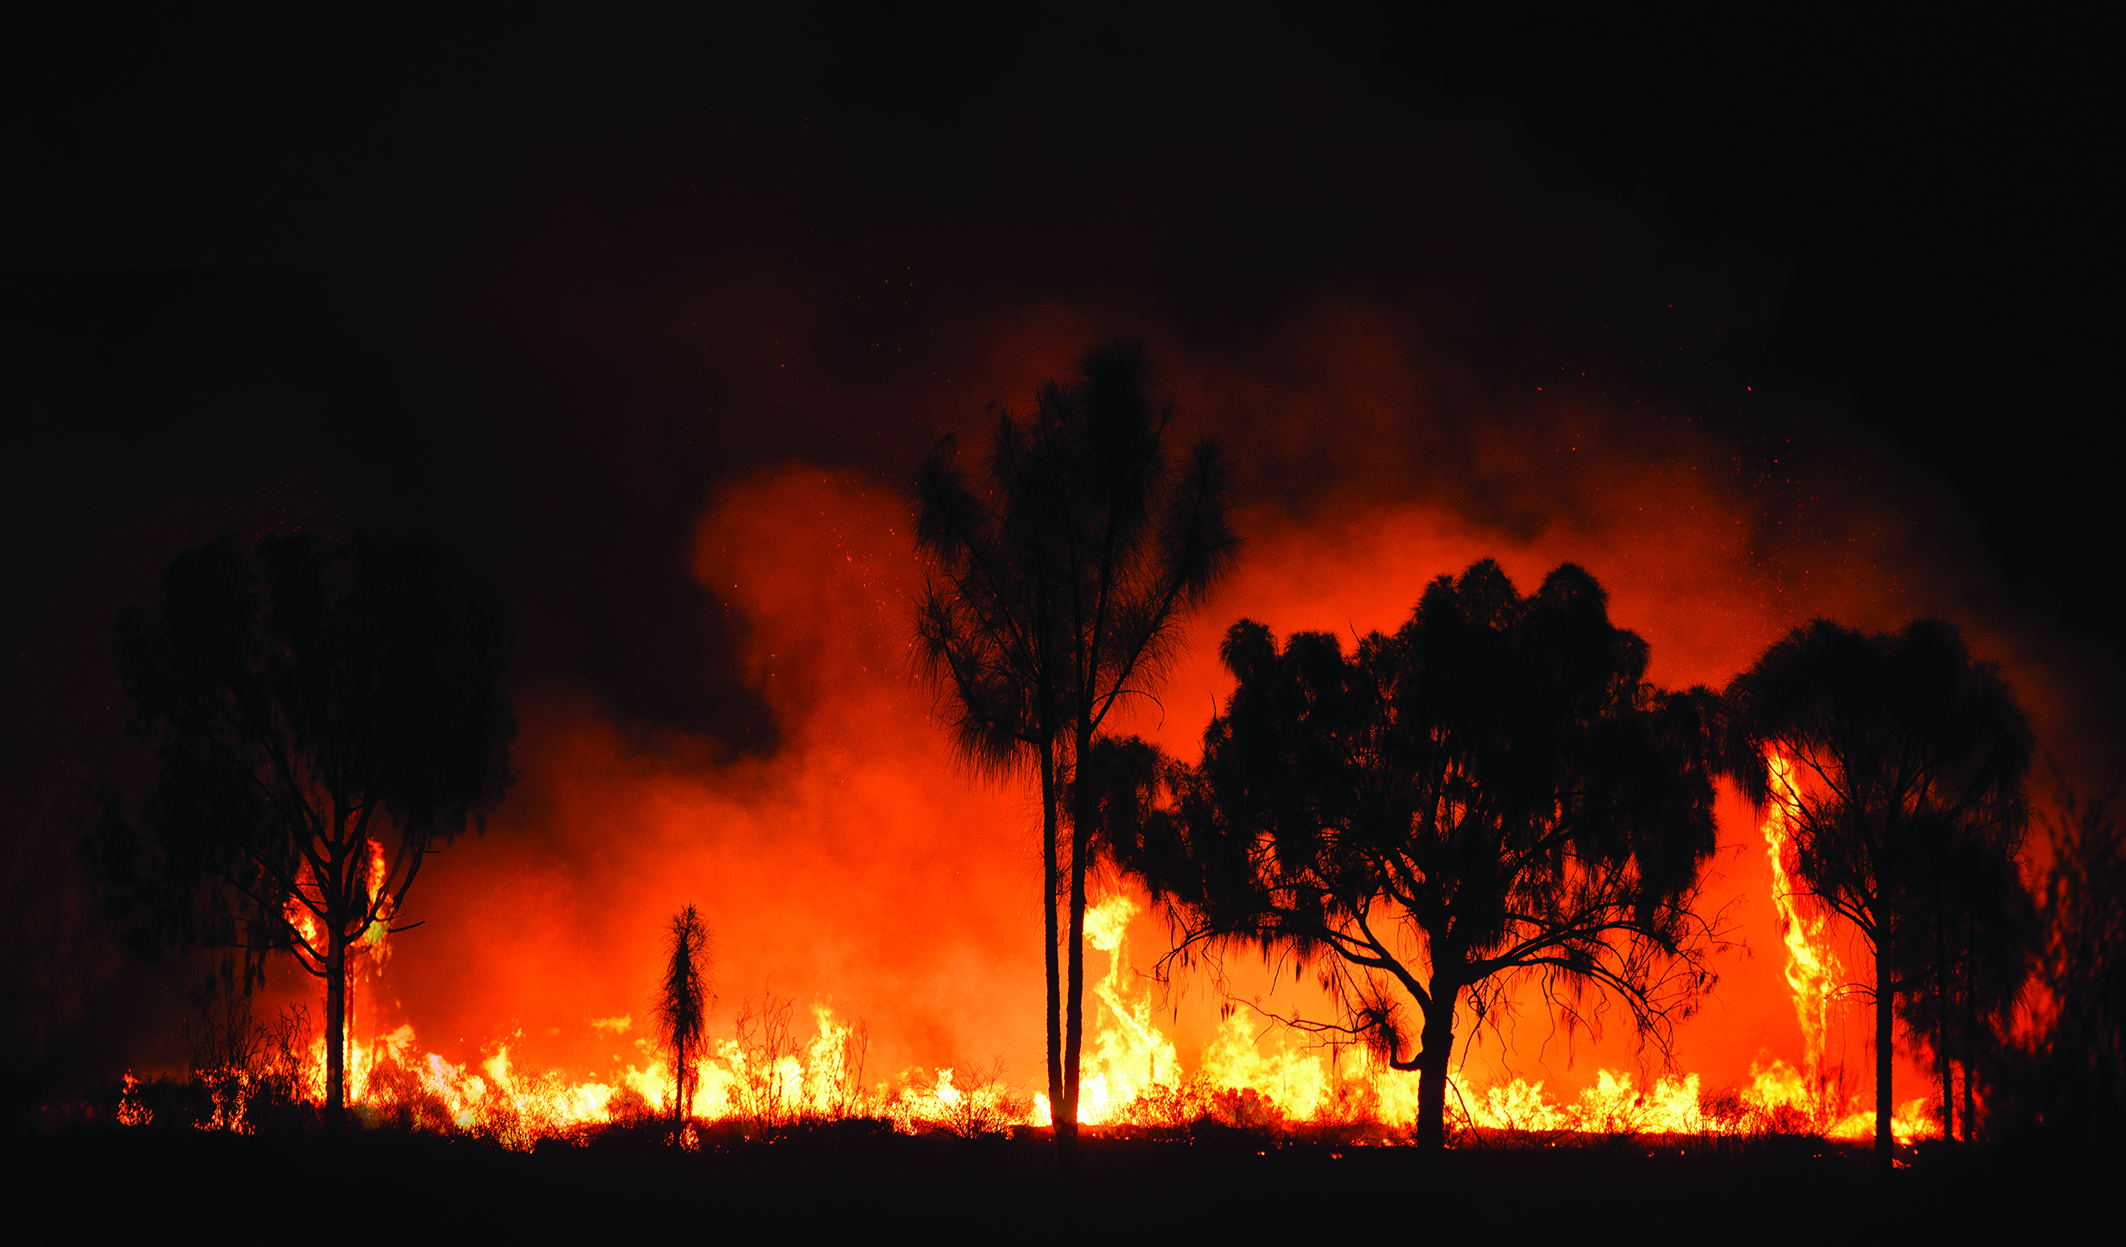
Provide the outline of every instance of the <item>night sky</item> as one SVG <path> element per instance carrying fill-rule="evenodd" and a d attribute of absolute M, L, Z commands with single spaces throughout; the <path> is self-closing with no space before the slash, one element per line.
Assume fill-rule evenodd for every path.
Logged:
<path fill-rule="evenodd" d="M 800 549 L 812 511 L 868 565 L 866 644 L 890 660 L 916 569 L 891 520 L 917 460 L 945 432 L 979 440 L 991 400 L 1018 405 L 1102 334 L 1139 332 L 1163 358 L 1185 435 L 1216 434 L 1234 455 L 1253 569 L 1206 613 L 1207 637 L 1244 612 L 1278 628 L 1331 626 L 1297 605 L 1308 565 L 1379 568 L 1356 553 L 1414 514 L 1462 545 L 1580 559 L 1615 592 L 1617 621 L 1655 639 L 1656 679 L 1721 681 L 1767 641 L 1818 612 L 1874 629 L 1940 612 L 2014 679 L 2068 781 L 2098 791 L 2118 778 L 2126 592 L 2116 571 L 2115 390 L 2117 248 L 2099 170 L 2116 162 L 2116 89 L 2091 32 L 1929 17 L 1924 27 L 1770 14 L 1695 25 L 1517 14 L 1473 23 L 1350 5 L 1299 15 L 1224 7 L 1185 17 L 1075 5 L 1034 18 L 937 8 L 915 19 L 820 5 L 753 19 L 336 30 L 172 25 L 23 31 L 11 38 L 4 412 L 0 812 L 7 838 L 4 996 L 9 1077 L 90 1078 L 165 1053 L 189 969 L 124 953 L 89 905 L 68 829 L 91 783 L 146 789 L 146 751 L 125 741 L 108 648 L 112 622 L 174 555 L 218 532 L 426 532 L 504 583 L 517 609 L 522 784 L 481 847 L 515 834 L 573 879 L 589 850 L 554 827 L 564 784 L 538 769 L 588 746 L 627 774 L 768 775 L 819 738 L 814 704 L 771 688 L 758 655 L 805 631 L 719 577 L 764 550 Z M 1663 676 L 1661 639 L 1715 629 L 1676 620 L 1751 620 L 1738 662 L 1707 640 Z M 1441 564 L 1372 587 L 1390 629 Z M 920 716 L 868 728 L 884 738 L 938 735 Z"/>

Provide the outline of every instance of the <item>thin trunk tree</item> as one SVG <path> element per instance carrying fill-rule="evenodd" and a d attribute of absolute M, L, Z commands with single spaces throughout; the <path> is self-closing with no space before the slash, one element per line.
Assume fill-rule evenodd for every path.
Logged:
<path fill-rule="evenodd" d="M 1085 352 L 1073 381 L 1041 386 L 1030 419 L 998 410 L 980 480 L 969 477 L 949 438 L 922 465 L 916 484 L 918 550 L 930 558 L 935 573 L 918 606 L 916 624 L 927 675 L 942 694 L 957 750 L 980 772 L 997 778 L 1035 767 L 1043 803 L 1043 884 L 1048 1088 L 1059 1153 L 1066 1166 L 1075 1164 L 1083 1019 L 1083 937 L 1091 827 L 1081 803 L 1064 808 L 1071 775 L 1119 701 L 1132 694 L 1149 695 L 1173 650 L 1178 624 L 1230 565 L 1238 543 L 1229 526 L 1228 470 L 1220 450 L 1206 440 L 1178 461 L 1166 448 L 1173 404 L 1158 397 L 1156 368 L 1140 342 L 1117 338 Z"/>
<path fill-rule="evenodd" d="M 1943 862 L 1959 843 L 2010 842 L 2027 819 L 2023 783 L 2034 745 L 2027 721 L 1995 665 L 1973 660 L 1955 627 L 1937 619 L 1921 619 L 1895 634 L 1862 634 L 1822 619 L 1792 631 L 1728 686 L 1730 765 L 1760 808 L 1777 796 L 1794 811 L 1795 873 L 1818 903 L 1849 921 L 1874 952 L 1877 1161 L 1887 1169 L 1894 1155 L 1892 1066 L 1896 1000 L 1931 981 L 1926 895 L 1945 875 Z M 1787 774 L 1790 791 L 1773 793 L 1775 774 Z M 1774 753 L 1792 762 L 1791 770 L 1769 766 Z"/>
<path fill-rule="evenodd" d="M 515 716 L 499 685 L 510 653 L 506 610 L 497 590 L 431 542 L 358 537 L 342 545 L 301 534 L 252 544 L 224 536 L 178 557 L 161 575 L 152 609 L 131 608 L 119 619 L 114 642 L 119 679 L 133 710 L 130 730 L 156 747 L 161 771 L 137 827 L 114 805 L 107 811 L 93 846 L 107 882 L 144 943 L 182 948 L 206 943 L 245 950 L 245 983 L 261 982 L 265 957 L 281 950 L 324 981 L 328 1121 L 339 1123 L 346 1103 L 348 978 L 354 958 L 399 929 L 406 897 L 427 855 L 486 818 L 514 779 L 508 756 Z"/>

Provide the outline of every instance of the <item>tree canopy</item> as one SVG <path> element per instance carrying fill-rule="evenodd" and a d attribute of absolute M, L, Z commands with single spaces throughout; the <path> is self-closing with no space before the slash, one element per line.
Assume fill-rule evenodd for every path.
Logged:
<path fill-rule="evenodd" d="M 1646 644 L 1608 621 L 1604 591 L 1583 569 L 1562 565 L 1528 598 L 1489 560 L 1434 582 L 1396 635 L 1370 634 L 1347 657 L 1334 634 L 1296 633 L 1280 648 L 1267 627 L 1245 619 L 1231 627 L 1220 653 L 1238 686 L 1206 731 L 1200 767 L 1169 764 L 1140 742 L 1105 742 L 1084 777 L 1108 853 L 1166 904 L 1181 952 L 1206 943 L 1243 942 L 1315 963 L 1345 1008 L 1344 1019 L 1305 1023 L 1357 1035 L 1394 1068 L 1420 1071 L 1420 1140 L 1443 1142 L 1445 1082 L 1461 1002 L 1483 1017 L 1515 977 L 1531 976 L 1569 1024 L 1592 1019 L 1582 1006 L 1588 990 L 1621 998 L 1644 1033 L 1659 1039 L 1711 983 L 1702 960 L 1717 936 L 1693 909 L 1700 867 L 1713 850 L 1714 695 L 1703 689 L 1671 694 L 1644 683 Z M 1423 1017 L 1415 1036 L 1402 1019 L 1406 1003 Z"/>
<path fill-rule="evenodd" d="M 118 622 L 114 644 L 119 680 L 132 708 L 131 730 L 155 746 L 161 771 L 136 827 L 113 809 L 97 843 L 106 872 L 152 942 L 180 947 L 208 944 L 243 949 L 248 980 L 258 982 L 268 953 L 289 952 L 327 987 L 328 1108 L 344 1104 L 345 996 L 350 952 L 392 931 L 426 854 L 486 818 L 513 780 L 508 757 L 516 721 L 501 685 L 511 638 L 501 593 L 433 542 L 358 536 L 344 544 L 298 534 L 251 543 L 225 536 L 181 555 L 162 573 L 152 607 L 127 609 Z"/>
<path fill-rule="evenodd" d="M 1929 617 L 1893 634 L 1866 634 L 1820 619 L 1791 632 L 1730 683 L 1726 693 L 1733 726 L 1727 749 L 1746 794 L 1761 807 L 1776 798 L 1791 811 L 1794 872 L 1817 902 L 1851 923 L 1875 954 L 1877 1152 L 1882 1165 L 1891 1160 L 1893 1016 L 1897 996 L 1917 989 L 1908 967 L 1935 965 L 1931 949 L 1901 947 L 1929 912 L 1941 919 L 1934 934 L 1944 938 L 1958 916 L 2013 908 L 1999 893 L 2014 882 L 2013 854 L 2028 816 L 2023 783 L 2035 744 L 2029 725 L 1996 665 L 1973 660 L 1956 627 Z"/>
<path fill-rule="evenodd" d="M 2020 871 L 2021 826 L 1983 822 L 1935 824 L 1920 845 L 1899 924 L 1904 935 L 1896 943 L 1896 1009 L 1910 1037 L 1933 1052 L 1938 1080 L 1943 1137 L 1958 1138 L 1953 1062 L 1963 1074 L 1963 1137 L 1976 1138 L 1978 1082 L 1997 1066 L 2011 1042 L 2012 1013 L 2033 967 L 2039 942 L 2038 914 Z"/>
<path fill-rule="evenodd" d="M 1151 692 L 1175 643 L 1176 626 L 1231 564 L 1238 544 L 1229 524 L 1228 468 L 1219 447 L 1206 440 L 1178 459 L 1168 448 L 1174 404 L 1160 395 L 1156 365 L 1140 341 L 1118 337 L 1087 350 L 1070 382 L 1043 384 L 1027 420 L 998 409 L 980 479 L 968 475 L 950 438 L 925 460 L 916 478 L 917 545 L 935 569 L 915 616 L 920 650 L 961 754 L 981 771 L 1000 776 L 1034 768 L 1042 793 L 1049 1097 L 1065 1162 L 1074 1156 L 1082 1031 L 1083 949 L 1088 820 L 1061 808 L 1069 773 L 1122 697 Z M 1057 905 L 1067 874 L 1067 988 L 1059 965 Z M 1058 834 L 1066 821 L 1074 831 L 1067 847 Z"/>

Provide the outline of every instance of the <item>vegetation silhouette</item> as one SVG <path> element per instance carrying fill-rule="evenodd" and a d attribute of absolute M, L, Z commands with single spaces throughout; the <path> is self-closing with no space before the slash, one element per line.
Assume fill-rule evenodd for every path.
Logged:
<path fill-rule="evenodd" d="M 949 437 L 923 462 L 916 478 L 916 545 L 935 571 L 917 607 L 916 626 L 926 674 L 942 698 L 958 752 L 979 771 L 1000 778 L 1034 768 L 1042 797 L 1047 1076 L 1059 1158 L 1066 1168 L 1074 1164 L 1083 1024 L 1083 934 L 1091 821 L 1084 806 L 1063 809 L 1068 778 L 1120 698 L 1149 692 L 1171 654 L 1178 622 L 1233 563 L 1238 542 L 1229 525 L 1229 470 L 1221 450 L 1205 439 L 1177 462 L 1166 446 L 1175 404 L 1159 396 L 1157 366 L 1140 341 L 1117 337 L 1087 350 L 1072 381 L 1041 386 L 1029 419 L 998 409 L 979 483 L 969 478 Z M 1058 907 L 1067 877 L 1067 971 L 1058 968 Z M 1058 842 L 1065 823 L 1073 830 L 1067 849 Z"/>
<path fill-rule="evenodd" d="M 686 1121 L 699 1078 L 699 1067 L 707 1014 L 715 1002 L 711 981 L 711 933 L 691 902 L 671 918 L 668 957 L 657 1006 L 659 1037 L 673 1056 L 674 1067 L 673 1129 L 676 1135 Z"/>
<path fill-rule="evenodd" d="M 1745 793 L 1760 809 L 1779 799 L 1793 815 L 1794 872 L 1817 901 L 1852 924 L 1873 951 L 1875 961 L 1876 1155 L 1883 1168 L 1893 1161 L 1893 1007 L 1899 993 L 1914 990 L 1913 964 L 1926 965 L 1933 951 L 1916 943 L 1908 955 L 1900 946 L 1924 930 L 1922 916 L 1931 913 L 1944 940 L 1959 917 L 2005 923 L 2013 900 L 1983 895 L 2003 888 L 2000 857 L 2018 844 L 2028 814 L 2022 786 L 2034 746 L 2029 725 L 1995 665 L 1974 661 L 1953 625 L 1928 617 L 1895 634 L 1864 634 L 1821 619 L 1788 634 L 1728 685 L 1730 762 Z M 1778 780 L 1767 759 L 1774 752 L 1792 761 L 1791 779 Z"/>
<path fill-rule="evenodd" d="M 346 993 L 351 955 L 391 933 L 427 854 L 485 820 L 513 780 L 508 758 L 516 721 L 500 686 L 511 636 L 499 591 L 432 542 L 358 536 L 343 545 L 305 534 L 249 543 L 226 535 L 177 557 L 159 578 L 153 607 L 127 609 L 117 623 L 114 646 L 119 682 L 131 706 L 130 731 L 156 747 L 160 774 L 136 825 L 111 801 L 89 846 L 115 902 L 144 948 L 220 946 L 243 950 L 245 984 L 260 983 L 267 954 L 289 952 L 326 986 L 327 1120 L 337 1124 L 345 1107 Z"/>
<path fill-rule="evenodd" d="M 2052 856 L 2038 892 L 2044 938 L 2034 962 L 2042 1025 L 2022 1058 L 2012 1089 L 2017 1102 L 2009 1108 L 2020 1127 L 2042 1129 L 2057 1149 L 2114 1154 L 2126 1149 L 2126 830 L 2110 799 L 2091 801 L 2063 791 L 2048 831 Z"/>
<path fill-rule="evenodd" d="M 742 1002 L 735 1020 L 735 1046 L 740 1057 L 732 1087 L 733 1106 L 752 1139 L 773 1140 L 799 1123 L 806 1114 L 802 1085 L 786 1076 L 789 1065 L 795 1063 L 804 1045 L 792 1025 L 794 1000 L 764 987 L 759 997 Z"/>
<path fill-rule="evenodd" d="M 252 994 L 226 963 L 194 998 L 196 1014 L 184 1022 L 181 1034 L 190 1054 L 192 1081 L 204 1095 L 207 1114 L 196 1124 L 202 1129 L 252 1133 L 262 1132 L 292 1133 L 315 1113 L 304 1083 L 310 1036 L 308 1008 L 299 1003 L 284 1008 L 271 1020 L 256 1017 Z"/>
<path fill-rule="evenodd" d="M 2030 975 L 2040 935 L 2035 904 L 2021 876 L 2023 826 L 2020 819 L 2005 825 L 1988 821 L 1935 823 L 1922 839 L 1896 948 L 1898 962 L 1896 1008 L 1913 1043 L 1932 1052 L 1939 1091 L 1942 1138 L 1957 1139 L 1956 1069 L 1962 1073 L 1962 1139 L 1978 1138 L 1978 1085 L 1999 1079 L 2005 1051 L 2013 1044 L 2012 1015 Z"/>
<path fill-rule="evenodd" d="M 1510 979 L 1530 974 L 1569 1027 L 1596 1022 L 1585 993 L 1621 998 L 1642 1034 L 1662 1044 L 1713 981 L 1704 961 L 1720 936 L 1695 910 L 1700 867 L 1713 850 L 1717 696 L 1702 688 L 1671 694 L 1644 683 L 1646 644 L 1608 621 L 1604 591 L 1583 569 L 1564 564 L 1526 599 L 1489 560 L 1434 582 L 1395 636 L 1368 635 L 1348 657 L 1332 633 L 1295 633 L 1281 650 L 1267 627 L 1245 619 L 1231 627 L 1220 653 L 1239 685 L 1206 732 L 1201 767 L 1175 765 L 1142 741 L 1101 741 L 1082 778 L 1109 857 L 1166 905 L 1178 955 L 1235 941 L 1315 965 L 1344 1010 L 1341 1020 L 1292 1019 L 1296 1026 L 1358 1038 L 1394 1068 L 1420 1072 L 1419 1144 L 1443 1146 L 1445 1090 L 1457 1008 L 1465 998 L 1481 1020 L 1499 1004 Z M 1407 1001 L 1423 1016 L 1414 1047 L 1401 1009 Z"/>

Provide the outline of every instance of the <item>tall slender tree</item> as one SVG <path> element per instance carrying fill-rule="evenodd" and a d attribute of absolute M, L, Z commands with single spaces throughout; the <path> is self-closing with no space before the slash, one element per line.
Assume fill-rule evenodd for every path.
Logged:
<path fill-rule="evenodd" d="M 1944 1139 L 1959 1138 L 1955 1073 L 1960 1068 L 1963 1088 L 1962 1138 L 1976 1139 L 1976 1088 L 2007 1042 L 2012 1011 L 2033 966 L 2038 938 L 2035 903 L 2022 879 L 2019 860 L 2023 828 L 1981 821 L 1940 827 L 1921 842 L 1900 939 L 1897 1008 L 1908 1035 L 1933 1053 Z"/>
<path fill-rule="evenodd" d="M 2034 746 L 2027 720 L 1995 665 L 1974 660 L 1954 626 L 1932 618 L 1915 621 L 1897 634 L 1864 634 L 1821 619 L 1790 633 L 1729 684 L 1730 761 L 1747 795 L 1761 807 L 1777 796 L 1794 812 L 1795 873 L 1817 901 L 1852 924 L 1873 951 L 1876 1048 L 1876 1146 L 1879 1162 L 1887 1168 L 1894 1153 L 1892 1074 L 1895 1001 L 1914 984 L 1905 972 L 1919 957 L 1906 956 L 1900 942 L 1919 936 L 1916 922 L 1929 881 L 1952 877 L 1943 864 L 1953 845 L 2019 833 L 2027 817 L 2023 783 Z M 1789 791 L 1774 793 L 1770 754 L 1791 760 Z"/>
<path fill-rule="evenodd" d="M 500 591 L 432 542 L 356 537 L 345 545 L 301 534 L 256 543 L 225 537 L 179 556 L 161 576 L 153 608 L 127 610 L 117 623 L 115 647 L 119 681 L 132 706 L 131 729 L 156 747 L 161 773 L 137 827 L 113 807 L 95 844 L 115 896 L 142 920 L 136 931 L 152 944 L 235 946 L 245 951 L 246 982 L 260 982 L 266 955 L 283 950 L 326 983 L 327 1117 L 337 1122 L 344 1104 L 349 957 L 399 927 L 406 896 L 427 856 L 471 825 L 481 827 L 514 778 L 507 759 L 516 722 L 501 687 L 510 637 Z"/>
<path fill-rule="evenodd" d="M 935 571 L 917 609 L 916 626 L 927 674 L 942 696 L 958 750 L 978 770 L 996 778 L 1034 768 L 1042 795 L 1048 1087 L 1059 1153 L 1065 1165 L 1075 1164 L 1083 1013 L 1083 931 L 1090 822 L 1085 810 L 1062 808 L 1070 772 L 1123 697 L 1151 691 L 1172 651 L 1178 623 L 1231 564 L 1238 542 L 1229 525 L 1228 468 L 1216 444 L 1201 440 L 1179 460 L 1167 448 L 1174 404 L 1159 394 L 1157 368 L 1141 342 L 1119 337 L 1086 351 L 1071 382 L 1043 384 L 1028 419 L 998 409 L 981 481 L 969 478 L 949 438 L 925 460 L 916 478 L 917 545 Z"/>
<path fill-rule="evenodd" d="M 705 1032 L 706 1016 L 714 1001 L 709 929 L 691 902 L 671 918 L 667 962 L 657 1005 L 660 1037 L 672 1055 L 674 1066 L 673 1128 L 676 1132 L 685 1122 L 699 1078 L 700 1052 Z"/>
<path fill-rule="evenodd" d="M 1419 1072 L 1419 1142 L 1442 1146 L 1447 1076 L 1459 1009 L 1485 1014 L 1514 979 L 1529 977 L 1569 1026 L 1584 1020 L 1583 993 L 1618 999 L 1657 1043 L 1712 982 L 1703 960 L 1719 937 L 1694 910 L 1700 867 L 1713 850 L 1714 695 L 1702 688 L 1673 694 L 1645 685 L 1646 644 L 1608 621 L 1603 591 L 1581 568 L 1563 565 L 1526 599 L 1489 560 L 1430 585 L 1409 622 L 1393 636 L 1368 635 L 1348 657 L 1334 634 L 1297 633 L 1280 648 L 1266 626 L 1243 620 L 1230 630 L 1221 653 L 1238 686 L 1206 733 L 1200 768 L 1163 765 L 1142 742 L 1102 742 L 1083 776 L 1108 854 L 1167 904 L 1178 952 L 1234 940 L 1315 963 L 1344 1008 L 1344 1019 L 1295 1017 L 1294 1024 L 1362 1039 L 1392 1068 Z M 1421 1017 L 1414 1034 L 1403 1018 L 1411 1004 Z"/>

